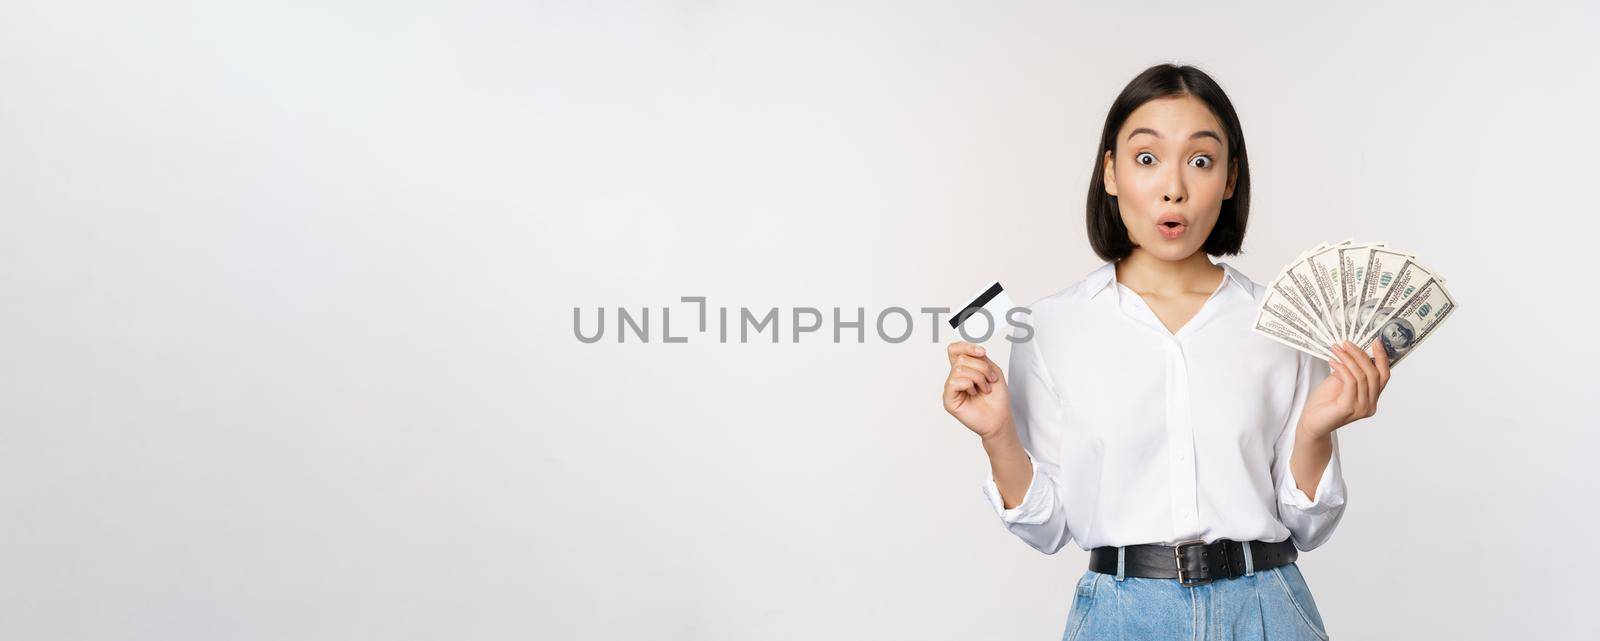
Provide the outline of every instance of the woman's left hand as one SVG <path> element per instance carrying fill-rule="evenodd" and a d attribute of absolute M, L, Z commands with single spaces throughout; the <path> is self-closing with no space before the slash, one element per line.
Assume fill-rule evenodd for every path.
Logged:
<path fill-rule="evenodd" d="M 1333 373 L 1314 390 L 1302 411 L 1299 428 L 1314 436 L 1324 436 L 1345 425 L 1375 415 L 1379 396 L 1390 378 L 1389 358 L 1380 341 L 1375 340 L 1371 346 L 1372 356 L 1362 351 L 1352 343 L 1345 341 L 1334 346 L 1334 354 L 1339 360 L 1327 361 Z"/>

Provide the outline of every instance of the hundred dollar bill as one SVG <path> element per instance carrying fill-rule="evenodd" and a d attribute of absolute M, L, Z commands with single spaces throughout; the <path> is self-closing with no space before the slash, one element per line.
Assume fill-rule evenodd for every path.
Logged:
<path fill-rule="evenodd" d="M 1420 345 L 1454 310 L 1457 305 L 1442 281 L 1431 279 L 1418 289 L 1399 310 L 1386 319 L 1373 334 L 1380 342 L 1388 356 L 1391 369 L 1402 361 Z"/>
<path fill-rule="evenodd" d="M 1275 317 L 1268 316 L 1264 318 L 1258 318 L 1254 331 L 1268 338 L 1288 346 L 1326 360 L 1332 356 L 1326 349 L 1306 340 L 1292 327 Z"/>
<path fill-rule="evenodd" d="M 1318 329 L 1312 320 L 1311 312 L 1294 287 L 1280 280 L 1272 282 L 1258 309 L 1256 322 L 1259 327 L 1267 318 L 1274 318 L 1282 322 L 1296 333 L 1306 342 L 1326 348 L 1332 345 L 1332 341 Z"/>
<path fill-rule="evenodd" d="M 1353 331 L 1361 298 L 1360 286 L 1367 268 L 1368 258 L 1372 249 L 1385 247 L 1385 242 L 1371 242 L 1338 249 L 1339 263 L 1339 288 L 1343 303 L 1341 318 L 1345 331 L 1340 340 L 1354 340 Z"/>
<path fill-rule="evenodd" d="M 1357 329 L 1358 345 L 1370 345 L 1375 333 L 1387 317 L 1395 313 L 1409 301 L 1428 281 L 1433 280 L 1433 274 L 1409 256 L 1402 261 L 1397 272 L 1390 283 L 1376 300 L 1373 313 L 1366 325 Z"/>
<path fill-rule="evenodd" d="M 1296 257 L 1271 280 L 1254 317 L 1254 331 L 1275 341 L 1323 359 L 1332 358 L 1335 343 L 1347 340 L 1367 349 L 1376 340 L 1389 355 L 1391 364 L 1399 362 L 1453 312 L 1456 303 L 1447 290 L 1444 276 L 1420 263 L 1413 254 L 1390 248 L 1384 242 L 1353 242 L 1349 239 L 1336 243 L 1322 243 Z"/>
<path fill-rule="evenodd" d="M 1325 336 L 1332 337 L 1339 335 L 1331 319 L 1331 310 L 1335 308 L 1329 303 L 1326 293 L 1318 282 L 1318 278 L 1311 265 L 1318 255 L 1333 251 L 1340 245 L 1349 244 L 1348 240 L 1333 246 L 1326 247 L 1291 265 L 1285 272 L 1284 276 L 1299 292 L 1302 299 L 1306 301 L 1312 313 L 1311 318 Z"/>
<path fill-rule="evenodd" d="M 1288 276 L 1289 271 L 1307 257 L 1318 251 L 1326 248 L 1330 245 L 1324 242 L 1311 249 L 1302 252 L 1284 266 L 1279 271 L 1270 282 L 1270 288 L 1279 292 L 1288 301 L 1292 302 L 1297 310 L 1303 317 L 1313 321 L 1321 335 L 1321 323 L 1316 321 L 1317 316 L 1310 306 L 1310 302 L 1303 293 Z"/>
<path fill-rule="evenodd" d="M 1342 279 L 1340 275 L 1341 262 L 1339 251 L 1351 245 L 1349 239 L 1338 245 L 1314 254 L 1305 261 L 1313 277 L 1313 282 L 1320 297 L 1320 301 L 1326 311 L 1326 318 L 1330 331 L 1330 337 L 1341 340 L 1347 333 L 1343 320 L 1343 311 L 1345 306 L 1342 290 L 1339 284 Z"/>
<path fill-rule="evenodd" d="M 1397 274 L 1411 256 L 1405 253 L 1386 248 L 1373 248 L 1368 253 L 1367 265 L 1360 286 L 1359 302 L 1356 309 L 1356 318 L 1352 341 L 1360 336 L 1371 321 L 1380 301 L 1387 293 Z"/>

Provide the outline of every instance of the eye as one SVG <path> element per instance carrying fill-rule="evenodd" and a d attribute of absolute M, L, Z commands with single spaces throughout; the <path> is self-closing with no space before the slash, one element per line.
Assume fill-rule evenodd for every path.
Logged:
<path fill-rule="evenodd" d="M 1142 165 L 1146 165 L 1150 164 L 1154 162 L 1154 156 L 1148 152 L 1141 152 L 1135 156 L 1135 163 Z M 1141 159 L 1145 157 L 1149 157 L 1151 159 L 1151 163 L 1143 162 Z"/>
<path fill-rule="evenodd" d="M 1210 168 L 1214 162 L 1209 156 L 1203 155 L 1198 155 L 1191 162 L 1192 164 L 1197 161 L 1204 161 L 1200 164 L 1196 165 L 1198 167 L 1204 169 Z"/>

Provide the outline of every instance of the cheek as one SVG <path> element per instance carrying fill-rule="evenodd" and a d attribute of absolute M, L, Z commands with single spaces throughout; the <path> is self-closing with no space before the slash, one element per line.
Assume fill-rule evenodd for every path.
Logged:
<path fill-rule="evenodd" d="M 1215 171 L 1192 176 L 1186 181 L 1191 205 L 1195 210 L 1207 212 L 1205 221 L 1198 223 L 1208 229 L 1215 224 L 1220 213 L 1220 209 L 1226 187 L 1225 176 L 1220 176 Z"/>
<path fill-rule="evenodd" d="M 1143 201 L 1152 196 L 1159 197 L 1165 188 L 1159 177 L 1158 172 L 1141 167 L 1133 167 L 1124 173 L 1119 174 L 1119 187 L 1121 191 L 1125 192 L 1136 200 Z"/>
<path fill-rule="evenodd" d="M 1226 175 L 1218 170 L 1203 170 L 1195 169 L 1187 181 L 1196 200 L 1221 200 L 1226 187 Z"/>
<path fill-rule="evenodd" d="M 1160 202 L 1166 188 L 1154 177 L 1155 172 L 1130 167 L 1128 171 L 1119 174 L 1118 186 L 1119 190 L 1118 203 L 1126 225 L 1128 217 L 1143 219 L 1149 216 L 1152 205 Z M 1135 229 L 1130 224 L 1129 229 Z"/>

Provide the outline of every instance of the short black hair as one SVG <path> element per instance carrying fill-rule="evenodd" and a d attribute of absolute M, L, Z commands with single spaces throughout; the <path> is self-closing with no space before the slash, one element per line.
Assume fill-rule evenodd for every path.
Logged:
<path fill-rule="evenodd" d="M 1248 219 L 1250 186 L 1247 149 L 1239 119 L 1227 95 L 1209 75 L 1194 67 L 1160 64 L 1148 68 L 1128 83 L 1112 104 L 1106 118 L 1088 192 L 1086 217 L 1089 240 L 1093 249 L 1103 260 L 1114 261 L 1129 256 L 1134 246 L 1121 219 L 1116 197 L 1106 193 L 1104 179 L 1106 151 L 1115 154 L 1116 136 L 1132 112 L 1150 100 L 1191 95 L 1208 106 L 1224 129 L 1230 162 L 1237 162 L 1237 175 L 1232 196 L 1222 202 L 1218 220 L 1201 249 L 1209 255 L 1237 255 L 1241 249 Z"/>

